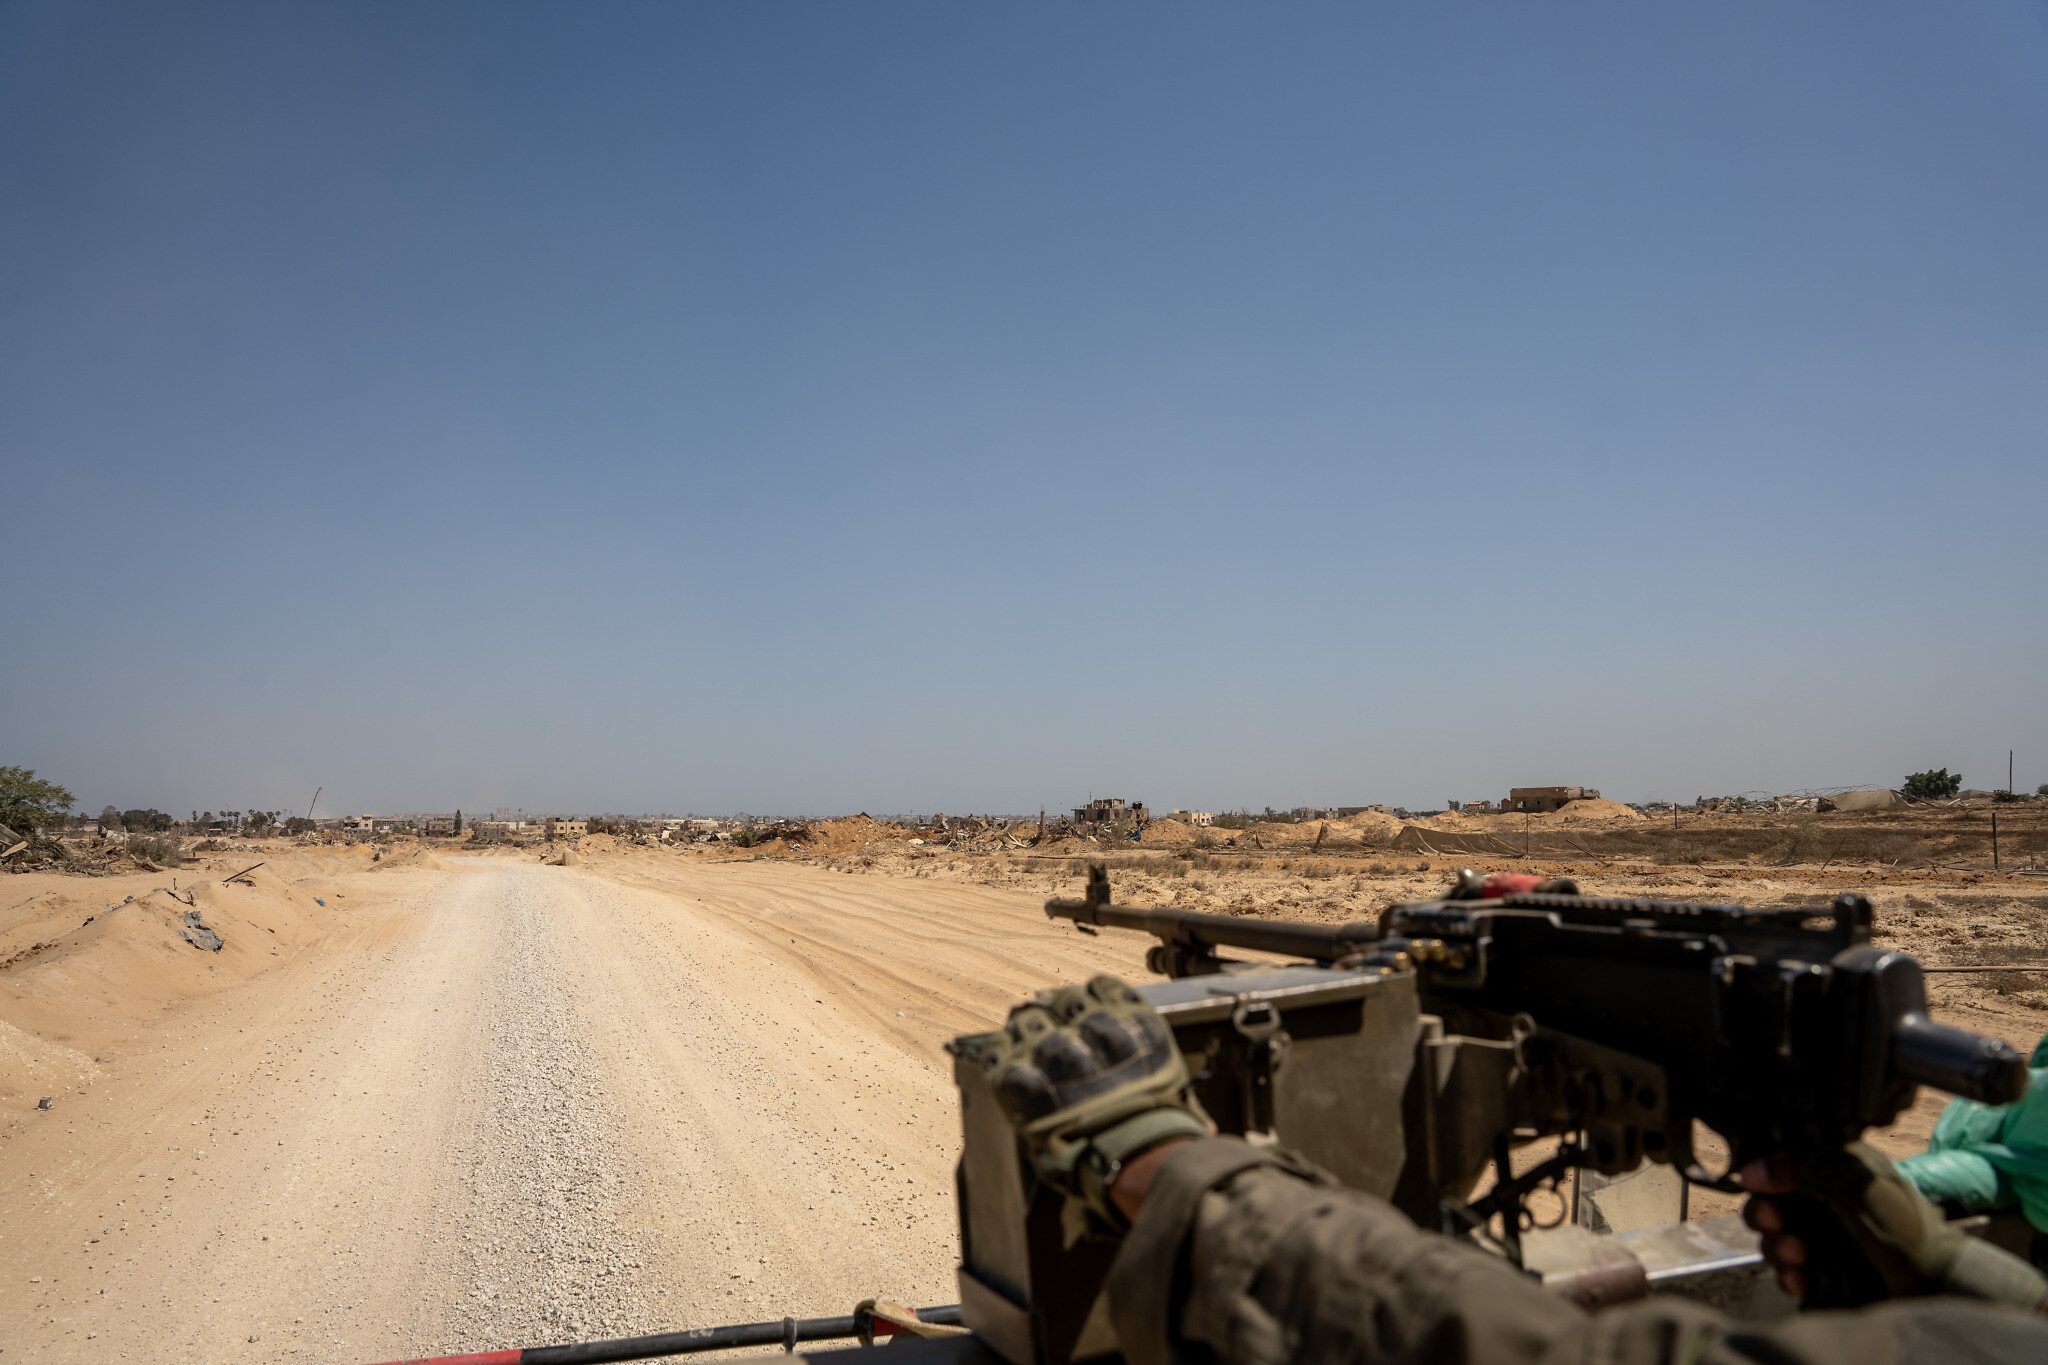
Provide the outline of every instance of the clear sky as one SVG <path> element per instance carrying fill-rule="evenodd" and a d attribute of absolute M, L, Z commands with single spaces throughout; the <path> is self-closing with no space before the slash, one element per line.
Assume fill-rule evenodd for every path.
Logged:
<path fill-rule="evenodd" d="M 1032 810 L 1109 792 L 1171 807 L 1470 800 L 1519 784 L 1577 781 L 1629 800 L 1881 782 L 1936 764 L 1997 786 L 2013 746 L 2025 788 L 2048 779 L 2048 14 L 2036 3 L 1265 6 L 1185 4 L 121 5 L 7 2 L 0 18 L 0 757 L 69 784 L 85 806 L 299 807 L 323 785 L 322 809 Z"/>

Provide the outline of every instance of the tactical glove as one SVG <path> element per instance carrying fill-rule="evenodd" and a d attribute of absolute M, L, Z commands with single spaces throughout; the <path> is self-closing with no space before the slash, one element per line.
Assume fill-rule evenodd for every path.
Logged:
<path fill-rule="evenodd" d="M 2041 1311 L 2048 1306 L 2048 1280 L 2023 1260 L 1959 1231 L 1878 1151 L 1859 1142 L 1844 1149 L 1819 1154 L 1800 1162 L 1795 1179 L 1801 1195 L 1780 1201 L 1790 1231 L 1807 1243 L 1807 1307 L 1851 1306 L 1886 1297 L 1950 1293 Z"/>
<path fill-rule="evenodd" d="M 1207 1136 L 1213 1129 L 1191 1092 L 1186 1066 L 1164 1021 L 1121 980 L 1101 974 L 1082 987 L 1066 987 L 1013 1009 L 1002 1035 L 983 1053 L 983 1064 L 994 1079 L 997 1095 L 1030 1151 L 1042 1179 L 1081 1203 L 1099 1230 L 1122 1231 L 1126 1223 L 1107 1192 L 1124 1163 L 1158 1142 L 1177 1136 Z"/>

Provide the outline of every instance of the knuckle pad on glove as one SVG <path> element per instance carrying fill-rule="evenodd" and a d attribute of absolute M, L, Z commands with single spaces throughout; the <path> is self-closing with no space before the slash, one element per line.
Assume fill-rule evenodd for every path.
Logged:
<path fill-rule="evenodd" d="M 1089 1016 L 1079 1026 L 1080 1035 L 1107 1064 L 1114 1065 L 1121 1063 L 1143 1050 L 1144 1044 L 1125 1021 L 1111 1014 L 1098 1012 Z"/>
<path fill-rule="evenodd" d="M 1088 993 L 1101 1002 L 1111 1004 L 1124 1004 L 1137 1002 L 1139 998 L 1134 990 L 1119 978 L 1108 974 L 1100 974 L 1090 980 L 1087 986 Z"/>
<path fill-rule="evenodd" d="M 1148 1050 L 1164 1052 L 1172 1048 L 1171 1033 L 1163 1018 L 1150 1009 L 1128 1016 L 1128 1021 L 1144 1047 Z"/>
<path fill-rule="evenodd" d="M 1092 1007 L 1092 1003 L 1081 988 L 1069 986 L 1060 989 L 1047 1000 L 1046 1007 L 1054 1019 L 1063 1024 L 1070 1024 Z"/>
<path fill-rule="evenodd" d="M 998 1081 L 998 1095 L 1005 1108 L 1017 1118 L 1028 1121 L 1044 1117 L 1058 1109 L 1059 1100 L 1054 1088 L 1044 1073 L 1032 1066 L 1011 1066 Z"/>
<path fill-rule="evenodd" d="M 1011 1012 L 1005 1030 L 1016 1043 L 1028 1044 L 1034 1039 L 1052 1031 L 1055 1025 L 1052 1017 L 1044 1007 L 1036 1004 L 1018 1006 Z"/>
<path fill-rule="evenodd" d="M 1032 1053 L 1032 1059 L 1038 1069 L 1055 1084 L 1079 1080 L 1096 1075 L 1100 1070 L 1100 1064 L 1094 1054 L 1073 1033 L 1054 1033 L 1040 1042 Z"/>

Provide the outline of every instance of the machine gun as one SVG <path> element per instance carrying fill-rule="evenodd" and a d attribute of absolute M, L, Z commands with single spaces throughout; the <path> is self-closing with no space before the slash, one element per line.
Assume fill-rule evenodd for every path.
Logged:
<path fill-rule="evenodd" d="M 1753 1157 L 1835 1147 L 1896 1119 L 1921 1084 L 1994 1104 L 2015 1100 L 2027 1084 L 2026 1057 L 2005 1043 L 1932 1022 L 1917 961 L 1873 944 L 1870 902 L 1847 894 L 1824 906 L 1785 909 L 1590 897 L 1462 874 L 1450 897 L 1388 908 L 1376 922 L 1329 926 L 1117 905 L 1098 865 L 1082 899 L 1047 901 L 1048 916 L 1155 935 L 1147 965 L 1169 979 L 1139 989 L 1173 1028 L 1203 1104 L 1222 1131 L 1287 1145 L 1355 1187 L 1388 1199 L 1420 1224 L 1478 1239 L 1521 1265 L 1523 1233 L 1538 1226 L 1529 1199 L 1579 1167 L 1612 1174 L 1668 1162 L 1691 1184 L 1733 1191 L 1732 1170 Z M 1013 1365 L 1062 1365 L 1115 1350 L 1098 1293 L 1114 1247 L 1088 1244 L 1024 1161 L 978 1057 L 990 1034 L 955 1040 L 965 1139 L 960 1171 L 962 1320 Z M 1717 1171 L 1702 1159 L 1700 1129 L 1717 1134 L 1728 1156 Z M 1281 964 L 1229 960 L 1224 949 L 1282 958 Z M 1516 1170 L 1515 1149 L 1541 1143 L 1536 1159 Z M 1474 1193 L 1489 1164 L 1496 1174 L 1484 1193 Z"/>

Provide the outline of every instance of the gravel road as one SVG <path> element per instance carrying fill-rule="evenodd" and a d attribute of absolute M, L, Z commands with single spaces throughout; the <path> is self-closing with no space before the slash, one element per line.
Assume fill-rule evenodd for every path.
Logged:
<path fill-rule="evenodd" d="M 985 1025 L 1029 990 L 1105 968 L 1135 969 L 1139 947 L 1060 932 L 1024 893 L 792 866 L 661 859 L 562 869 L 489 860 L 416 875 L 401 906 L 369 914 L 336 946 L 171 1017 L 88 1092 L 0 1137 L 0 1360 L 374 1360 L 797 1314 L 844 1312 L 870 1294 L 944 1303 L 955 1299 L 951 1171 L 959 1142 L 943 1039 Z"/>

